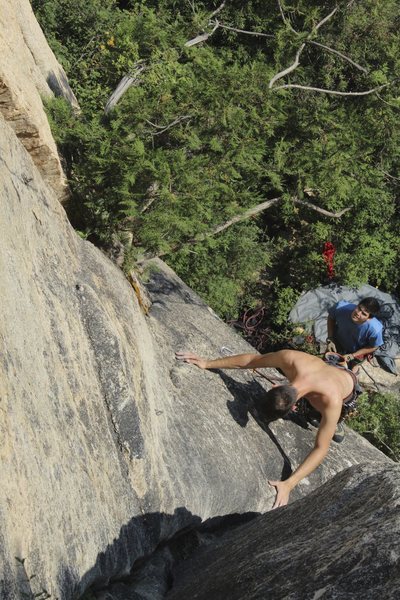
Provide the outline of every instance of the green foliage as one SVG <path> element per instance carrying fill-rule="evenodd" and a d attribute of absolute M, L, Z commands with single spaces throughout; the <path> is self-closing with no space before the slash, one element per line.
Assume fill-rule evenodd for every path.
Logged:
<path fill-rule="evenodd" d="M 279 326 L 284 325 L 287 321 L 289 312 L 297 301 L 298 295 L 292 287 L 283 287 L 280 281 L 276 278 L 273 288 L 276 295 L 271 310 L 271 318 L 274 323 Z"/>
<path fill-rule="evenodd" d="M 257 228 L 253 225 L 246 223 L 242 223 L 223 236 L 207 239 L 204 243 L 184 247 L 171 258 L 171 264 L 177 271 L 186 273 L 186 283 L 200 293 L 212 307 L 218 307 L 219 314 L 223 317 L 230 318 L 238 313 L 242 305 L 251 305 L 253 301 L 253 286 L 258 281 L 260 271 L 269 265 L 269 248 L 264 244 L 257 242 Z"/>
<path fill-rule="evenodd" d="M 350 427 L 365 437 L 372 443 L 391 458 L 396 461 L 400 461 L 400 431 L 399 427 L 400 413 L 400 406 L 399 397 L 393 394 L 387 393 L 372 393 L 360 396 L 358 403 L 358 412 L 357 416 L 350 419 L 348 423 Z"/>
<path fill-rule="evenodd" d="M 340 284 L 372 283 L 394 292 L 398 286 L 399 220 L 399 82 L 394 78 L 400 67 L 398 48 L 400 9 L 395 0 L 365 0 L 361 3 L 339 2 L 339 11 L 317 31 L 315 26 L 337 6 L 333 0 L 323 5 L 312 0 L 284 3 L 284 21 L 276 2 L 231 0 L 217 16 L 221 23 L 240 29 L 267 33 L 271 38 L 251 36 L 220 27 L 205 43 L 186 48 L 185 42 L 204 31 L 211 32 L 209 16 L 221 3 L 210 1 L 181 3 L 173 0 L 131 1 L 101 0 L 33 0 L 33 6 L 52 47 L 64 65 L 83 112 L 75 116 L 61 100 L 54 100 L 48 108 L 55 136 L 65 160 L 73 195 L 69 216 L 83 235 L 103 245 L 115 238 L 133 237 L 133 246 L 126 251 L 128 264 L 145 254 L 162 254 L 190 286 L 194 287 L 222 315 L 232 318 L 241 307 L 268 305 L 270 325 L 282 331 L 291 304 L 300 292 L 325 282 L 326 268 L 321 255 L 324 242 L 332 241 L 337 249 L 335 270 Z M 292 83 L 348 92 L 361 91 L 389 82 L 390 86 L 368 96 L 339 97 L 302 90 L 270 90 L 268 84 L 272 76 L 291 65 L 302 42 L 306 43 L 298 68 L 275 84 Z M 247 222 L 237 223 L 214 236 L 213 229 L 261 202 L 278 197 L 282 201 Z M 134 73 L 139 65 L 144 70 L 107 117 L 102 109 L 123 75 Z M 329 217 L 293 202 L 293 197 L 335 214 L 349 208 L 340 218 Z M 340 51 L 363 68 L 315 44 L 313 40 Z"/>

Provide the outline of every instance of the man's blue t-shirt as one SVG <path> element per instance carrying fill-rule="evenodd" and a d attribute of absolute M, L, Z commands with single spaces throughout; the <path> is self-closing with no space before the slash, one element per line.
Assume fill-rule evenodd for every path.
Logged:
<path fill-rule="evenodd" d="M 334 338 L 340 352 L 346 353 L 353 353 L 359 349 L 369 347 L 375 347 L 380 346 L 384 343 L 382 335 L 383 326 L 379 320 L 373 317 L 361 324 L 354 323 L 351 318 L 351 314 L 357 305 L 341 300 L 332 308 L 328 312 L 330 317 L 336 321 Z"/>

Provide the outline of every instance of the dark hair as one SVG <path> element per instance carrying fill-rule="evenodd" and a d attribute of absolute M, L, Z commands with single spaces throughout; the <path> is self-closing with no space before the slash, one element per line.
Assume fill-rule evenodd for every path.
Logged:
<path fill-rule="evenodd" d="M 376 298 L 372 297 L 367 297 L 359 301 L 358 305 L 363 307 L 371 316 L 374 316 L 379 313 L 380 309 L 380 304 Z"/>
<path fill-rule="evenodd" d="M 268 422 L 284 417 L 290 410 L 297 399 L 297 390 L 293 387 L 289 385 L 282 385 L 271 388 L 267 393 L 264 399 L 258 408 L 258 411 L 263 419 Z"/>

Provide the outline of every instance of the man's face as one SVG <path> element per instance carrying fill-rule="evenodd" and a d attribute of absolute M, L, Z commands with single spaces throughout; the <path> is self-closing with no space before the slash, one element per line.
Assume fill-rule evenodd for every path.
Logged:
<path fill-rule="evenodd" d="M 365 322 L 370 318 L 370 314 L 362 305 L 358 305 L 353 311 L 351 315 L 351 317 L 352 321 L 358 324 L 361 324 Z"/>

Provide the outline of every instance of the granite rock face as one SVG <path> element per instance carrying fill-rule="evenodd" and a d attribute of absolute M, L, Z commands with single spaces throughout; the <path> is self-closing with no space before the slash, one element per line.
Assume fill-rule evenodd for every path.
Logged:
<path fill-rule="evenodd" d="M 388 372 L 381 368 L 375 358 L 371 363 L 365 362 L 360 369 L 359 376 L 359 380 L 363 387 L 363 388 L 384 393 L 393 393 L 398 395 L 400 392 L 400 376 Z M 398 373 L 400 373 L 400 358 L 396 358 L 394 361 Z"/>
<path fill-rule="evenodd" d="M 375 600 L 379 598 L 398 599 L 400 586 L 400 466 L 370 464 L 353 467 L 340 474 L 304 499 L 289 506 L 258 517 L 248 524 L 240 527 L 211 545 L 205 545 L 175 570 L 172 590 L 167 596 L 167 600 L 224 600 L 264 600 L 271 597 L 275 600 L 333 599 L 338 600 L 358 599 Z"/>
<path fill-rule="evenodd" d="M 41 29 L 35 18 L 29 0 L 2 0 L 0 14 L 0 112 L 9 123 L 30 154 L 45 180 L 56 192 L 61 202 L 67 198 L 68 190 L 55 143 L 43 108 L 42 97 L 63 96 L 77 109 L 78 105 L 75 97 L 68 83 L 65 73 L 49 47 Z"/>

